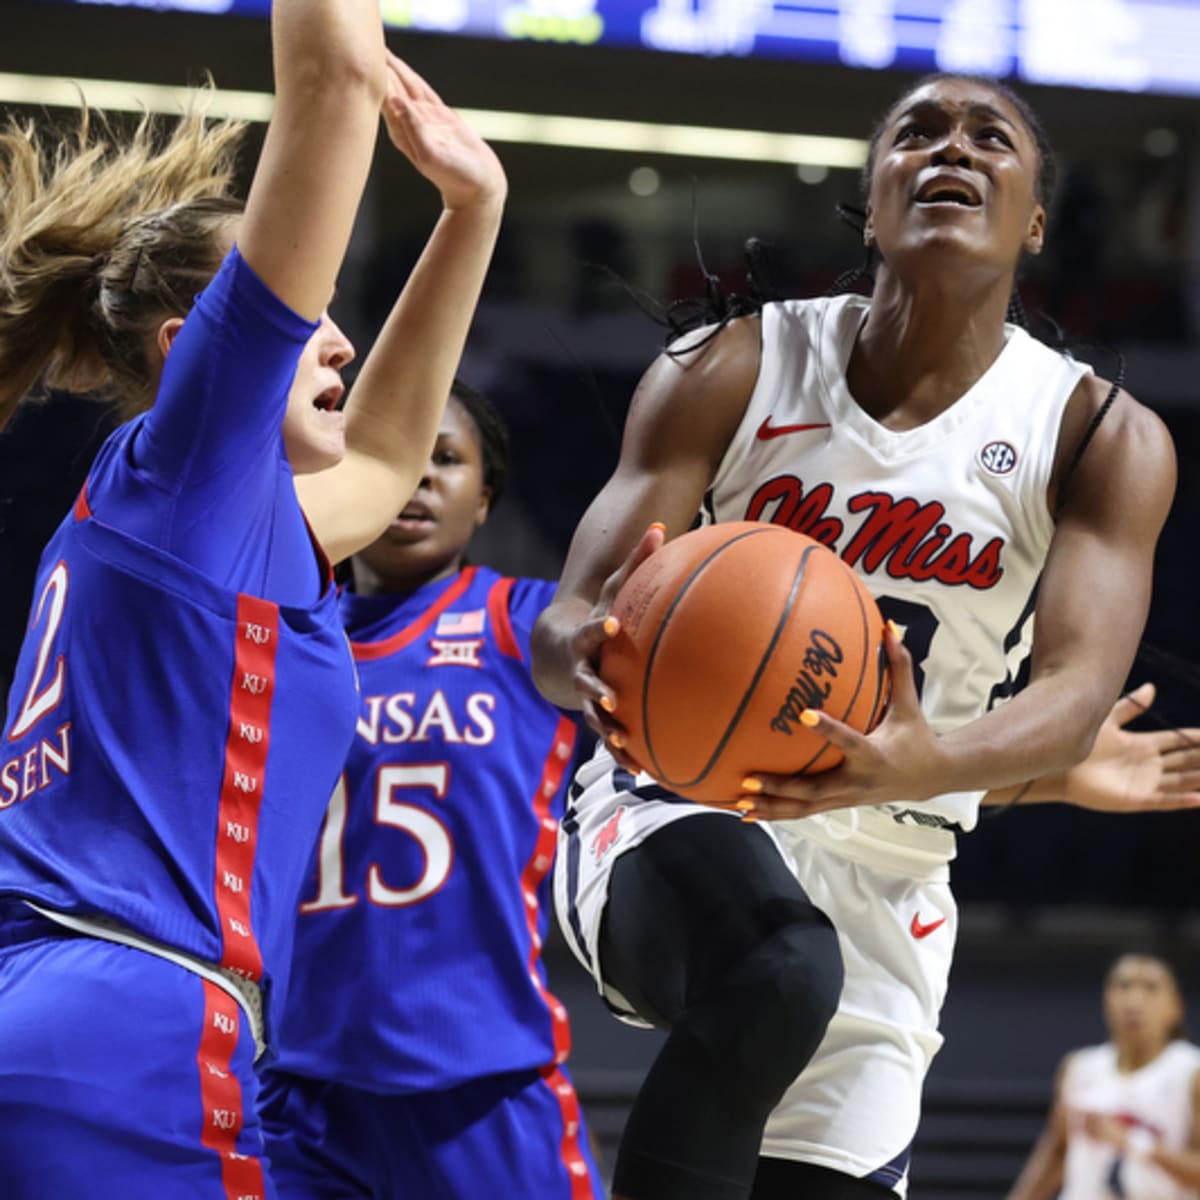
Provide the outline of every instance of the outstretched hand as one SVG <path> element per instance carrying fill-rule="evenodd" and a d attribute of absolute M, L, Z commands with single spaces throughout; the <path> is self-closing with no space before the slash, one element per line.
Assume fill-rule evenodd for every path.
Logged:
<path fill-rule="evenodd" d="M 1147 682 L 1119 699 L 1098 732 L 1092 751 L 1085 760 L 1065 773 L 1063 784 L 1063 801 L 1082 808 L 1113 813 L 1165 811 L 1200 807 L 1200 728 L 1190 728 L 1132 732 L 1124 728 L 1131 720 L 1149 710 L 1155 700 L 1155 685 Z"/>
<path fill-rule="evenodd" d="M 891 671 L 891 702 L 883 720 L 871 734 L 863 734 L 822 712 L 810 709 L 801 717 L 802 723 L 844 753 L 844 763 L 828 772 L 812 775 L 785 776 L 756 773 L 743 782 L 746 793 L 737 806 L 762 819 L 794 819 L 842 808 L 897 802 L 919 802 L 939 793 L 933 769 L 938 761 L 938 738 L 922 713 L 914 679 L 912 659 L 893 626 L 885 626 L 883 643 Z"/>
<path fill-rule="evenodd" d="M 461 209 L 504 197 L 507 187 L 504 171 L 495 153 L 420 75 L 398 57 L 387 51 L 387 89 L 382 108 L 382 115 L 391 141 L 412 163 L 419 172 L 440 190 L 446 209 Z"/>
<path fill-rule="evenodd" d="M 665 529 L 656 522 L 650 526 L 619 568 L 607 578 L 587 619 L 576 628 L 570 642 L 571 657 L 575 665 L 572 678 L 575 690 L 581 699 L 581 709 L 587 723 L 605 742 L 619 763 L 630 770 L 639 771 L 642 767 L 625 752 L 625 729 L 614 716 L 617 711 L 617 696 L 599 677 L 598 662 L 603 644 L 620 631 L 620 624 L 611 612 L 616 596 L 630 575 L 653 553 L 661 547 L 665 538 Z"/>

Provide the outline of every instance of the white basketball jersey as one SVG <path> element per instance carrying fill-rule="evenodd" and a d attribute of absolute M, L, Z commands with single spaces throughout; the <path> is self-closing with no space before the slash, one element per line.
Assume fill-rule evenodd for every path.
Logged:
<path fill-rule="evenodd" d="M 706 516 L 714 521 L 763 520 L 790 526 L 828 545 L 867 582 L 885 618 L 896 621 L 912 654 L 926 718 L 939 734 L 980 717 L 1015 692 L 1026 676 L 1037 585 L 1054 531 L 1047 495 L 1064 407 L 1088 367 L 1042 345 L 1019 328 L 1007 326 L 1004 349 L 983 376 L 947 410 L 919 428 L 895 433 L 864 413 L 847 390 L 846 368 L 870 301 L 851 295 L 766 305 L 762 312 L 762 362 L 753 395 L 706 497 Z M 981 791 L 940 796 L 919 806 L 884 806 L 896 821 L 966 831 L 975 825 Z"/>
<path fill-rule="evenodd" d="M 1062 1081 L 1062 1101 L 1068 1110 L 1068 1140 L 1061 1200 L 1106 1200 L 1120 1196 L 1128 1200 L 1196 1200 L 1200 1192 L 1182 1186 L 1156 1166 L 1136 1157 L 1122 1159 L 1113 1146 L 1085 1136 L 1072 1112 L 1097 1112 L 1111 1115 L 1132 1128 L 1144 1129 L 1172 1150 L 1187 1148 L 1193 1120 L 1192 1101 L 1193 1080 L 1200 1069 L 1200 1049 L 1186 1041 L 1172 1042 L 1157 1058 L 1137 1071 L 1124 1074 L 1118 1071 L 1116 1047 L 1112 1043 L 1080 1050 L 1070 1057 Z"/>

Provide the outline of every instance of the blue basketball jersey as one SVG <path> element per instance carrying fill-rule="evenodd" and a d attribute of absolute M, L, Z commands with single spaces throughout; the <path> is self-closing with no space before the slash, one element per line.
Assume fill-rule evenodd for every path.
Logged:
<path fill-rule="evenodd" d="M 156 407 L 112 434 L 97 459 L 84 492 L 42 555 L 30 626 L 12 684 L 0 761 L 0 894 L 30 899 L 50 910 L 109 919 L 133 932 L 258 981 L 266 994 L 269 1033 L 286 983 L 295 913 L 308 856 L 351 738 L 358 705 L 353 669 L 329 572 L 306 529 L 279 434 L 291 379 L 313 325 L 291 312 L 254 276 L 235 249 L 189 316 L 170 351 Z"/>
<path fill-rule="evenodd" d="M 472 1078 L 562 1063 L 570 1046 L 565 1010 L 548 991 L 540 951 L 551 913 L 548 879 L 577 730 L 573 722 L 539 696 L 529 674 L 529 637 L 535 618 L 553 597 L 553 583 L 501 577 L 489 569 L 471 567 L 404 597 L 342 595 L 342 609 L 362 684 L 363 706 L 354 743 L 312 861 L 312 876 L 298 915 L 293 980 L 281 1037 L 280 1070 L 379 1092 L 403 1093 L 451 1088 Z"/>

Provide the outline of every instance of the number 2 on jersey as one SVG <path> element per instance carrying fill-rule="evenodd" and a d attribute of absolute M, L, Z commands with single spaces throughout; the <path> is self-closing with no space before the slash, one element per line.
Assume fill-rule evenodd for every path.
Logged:
<path fill-rule="evenodd" d="M 43 687 L 43 679 L 46 673 L 54 641 L 64 613 L 69 579 L 66 563 L 60 561 L 51 572 L 41 594 L 30 627 L 35 628 L 40 621 L 49 601 L 49 607 L 37 655 L 32 679 L 8 734 L 8 740 L 13 741 L 23 736 L 44 716 L 58 705 L 62 698 L 65 685 L 65 663 L 62 654 L 56 658 L 52 677 Z"/>
<path fill-rule="evenodd" d="M 425 808 L 393 798 L 396 791 L 404 789 L 430 789 L 439 800 L 446 796 L 449 783 L 449 764 L 439 763 L 391 765 L 378 769 L 375 802 L 375 823 L 401 830 L 417 841 L 424 855 L 424 870 L 416 882 L 405 888 L 391 888 L 384 880 L 379 863 L 372 863 L 367 872 L 367 898 L 373 903 L 386 907 L 402 907 L 417 903 L 439 890 L 449 877 L 454 857 L 452 840 L 446 826 Z M 358 894 L 345 892 L 344 838 L 348 816 L 348 790 L 344 773 L 339 779 L 328 808 L 319 843 L 317 895 L 300 906 L 300 912 L 304 914 L 350 907 L 358 902 Z"/>

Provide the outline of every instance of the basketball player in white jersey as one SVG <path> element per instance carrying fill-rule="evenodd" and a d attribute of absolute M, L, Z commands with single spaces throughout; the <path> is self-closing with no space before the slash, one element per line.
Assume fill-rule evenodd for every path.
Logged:
<path fill-rule="evenodd" d="M 1008 1200 L 1171 1200 L 1196 1200 L 1200 1195 L 1200 1049 L 1185 1038 L 1183 1005 L 1177 981 L 1169 965 L 1152 955 L 1128 954 L 1114 962 L 1104 985 L 1104 1012 L 1110 1041 L 1073 1052 L 1061 1062 L 1056 1079 L 1055 1102 L 1046 1127 Z"/>
<path fill-rule="evenodd" d="M 1176 462 L 1168 434 L 1152 412 L 1006 321 L 1019 260 L 1041 251 L 1055 163 L 1037 117 L 1009 90 L 986 80 L 934 76 L 915 85 L 888 113 L 871 141 L 865 235 L 874 264 L 874 295 L 778 303 L 680 340 L 646 373 L 630 409 L 619 466 L 578 526 L 557 596 L 535 630 L 535 678 L 554 703 L 581 708 L 606 742 L 579 774 L 564 821 L 555 876 L 559 914 L 568 941 L 618 1016 L 671 1030 L 632 1108 L 615 1171 L 615 1200 L 860 1200 L 903 1193 L 923 1078 L 934 1053 L 957 919 L 947 880 L 957 833 L 973 828 L 980 804 L 1027 799 L 1029 782 L 1062 771 L 1085 756 L 1129 669 L 1148 609 L 1153 549 L 1173 494 Z M 846 753 L 845 765 L 817 778 L 748 777 L 742 797 L 712 797 L 759 820 L 679 801 L 625 755 L 620 712 L 594 666 L 601 643 L 617 629 L 608 609 L 622 579 L 642 557 L 691 526 L 699 510 L 709 521 L 760 519 L 790 525 L 828 544 L 863 577 L 898 630 L 885 637 L 894 680 L 890 712 L 871 736 L 859 736 L 815 709 L 802 717 Z"/>

